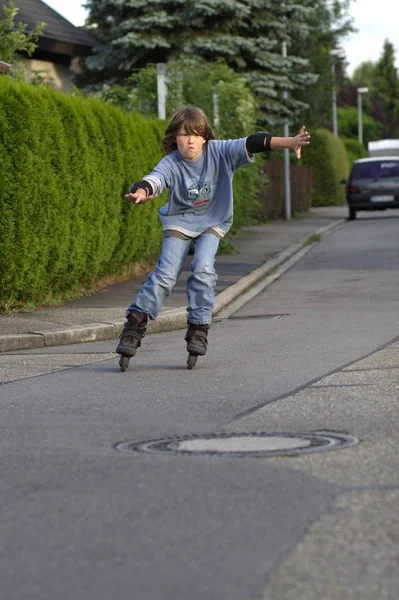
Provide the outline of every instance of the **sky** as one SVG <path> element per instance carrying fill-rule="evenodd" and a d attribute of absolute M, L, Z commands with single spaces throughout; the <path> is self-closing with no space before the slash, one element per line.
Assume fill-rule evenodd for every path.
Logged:
<path fill-rule="evenodd" d="M 396 50 L 396 65 L 399 69 L 399 37 L 397 19 L 392 8 L 397 0 L 352 0 L 349 12 L 354 19 L 354 25 L 358 32 L 350 36 L 342 42 L 342 47 L 345 51 L 348 65 L 347 71 L 350 77 L 355 69 L 361 62 L 368 60 L 376 62 L 381 54 L 385 38 L 392 42 Z M 46 3 L 76 26 L 83 26 L 87 12 L 83 7 L 84 1 L 80 0 L 46 0 Z"/>

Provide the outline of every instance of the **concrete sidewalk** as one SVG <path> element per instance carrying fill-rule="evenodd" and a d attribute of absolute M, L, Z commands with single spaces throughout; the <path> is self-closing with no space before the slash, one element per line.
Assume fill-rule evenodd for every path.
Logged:
<path fill-rule="evenodd" d="M 229 240 L 236 250 L 236 254 L 217 256 L 216 267 L 218 278 L 214 315 L 219 315 L 256 285 L 267 285 L 266 278 L 276 279 L 282 271 L 309 250 L 309 245 L 304 245 L 314 235 L 322 236 L 335 227 L 343 223 L 347 216 L 347 206 L 314 208 L 309 215 L 287 221 L 278 221 L 249 228 L 239 236 Z M 112 285 L 98 293 L 62 304 L 58 306 L 0 316 L 0 352 L 60 345 L 117 338 L 120 334 L 125 320 L 125 311 L 133 300 L 137 291 L 147 278 L 146 274 Z M 156 320 L 149 323 L 148 334 L 186 327 L 187 318 L 185 285 L 192 257 L 188 257 L 180 279 L 172 293 L 166 300 L 163 310 Z"/>

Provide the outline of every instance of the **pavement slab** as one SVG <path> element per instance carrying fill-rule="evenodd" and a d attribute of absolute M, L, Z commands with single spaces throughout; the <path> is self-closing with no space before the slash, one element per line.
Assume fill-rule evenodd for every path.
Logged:
<path fill-rule="evenodd" d="M 267 459 L 274 463 L 302 470 L 321 478 L 328 476 L 328 480 L 348 486 L 365 485 L 399 485 L 399 454 L 397 450 L 399 435 L 398 402 L 399 392 L 399 356 L 397 352 L 398 343 L 396 339 L 392 344 L 331 374 L 325 376 L 292 394 L 261 406 L 233 420 L 223 431 L 248 432 L 266 431 L 277 432 L 332 431 L 346 433 L 359 439 L 360 443 L 347 449 L 292 457 L 274 457 Z M 382 369 L 382 360 L 387 356 L 388 366 Z M 385 460 L 377 459 L 383 455 Z"/>
<path fill-rule="evenodd" d="M 332 503 L 329 512 L 311 526 L 305 535 L 292 551 L 287 554 L 272 573 L 265 586 L 261 596 L 261 600 L 340 600 L 344 598 L 350 600 L 397 600 L 399 587 L 399 490 L 371 490 L 352 491 L 344 494 Z"/>
<path fill-rule="evenodd" d="M 25 378 L 34 377 L 89 364 L 94 364 L 115 357 L 115 353 L 66 354 L 60 353 L 44 354 L 31 354 L 29 355 L 8 353 L 1 356 L 0 361 L 0 380 L 2 384 L 18 380 Z"/>

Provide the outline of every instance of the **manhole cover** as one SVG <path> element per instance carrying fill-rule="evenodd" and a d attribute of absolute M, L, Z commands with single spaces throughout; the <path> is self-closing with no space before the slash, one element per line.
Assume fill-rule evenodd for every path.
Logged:
<path fill-rule="evenodd" d="M 225 434 L 227 433 L 183 436 L 136 442 L 132 441 L 122 442 L 115 445 L 116 450 L 126 453 L 137 452 L 157 453 L 171 455 L 213 455 L 235 457 L 257 457 L 281 455 L 290 455 L 330 450 L 354 445 L 358 442 L 357 438 L 341 433 L 323 431 L 323 432 L 289 433 L 241 433 Z"/>

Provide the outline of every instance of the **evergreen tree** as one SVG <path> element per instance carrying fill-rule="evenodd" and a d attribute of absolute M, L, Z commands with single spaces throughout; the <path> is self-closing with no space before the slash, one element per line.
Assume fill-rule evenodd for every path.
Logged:
<path fill-rule="evenodd" d="M 88 84 L 103 83 L 123 83 L 135 71 L 151 63 L 166 62 L 172 57 L 178 55 L 184 36 L 184 18 L 185 0 L 88 0 L 87 5 L 89 12 L 87 27 L 102 43 L 86 61 L 86 70 L 80 80 Z"/>
<path fill-rule="evenodd" d="M 376 66 L 372 61 L 364 61 L 355 69 L 351 78 L 353 84 L 357 87 L 369 87 L 369 93 L 374 93 L 374 85 Z"/>
<path fill-rule="evenodd" d="M 382 101 L 386 118 L 384 135 L 389 138 L 399 137 L 399 78 L 397 70 L 395 66 L 395 53 L 393 45 L 387 38 L 384 43 L 382 54 L 375 67 L 374 82 L 374 89 L 377 97 Z"/>
<path fill-rule="evenodd" d="M 310 34 L 307 20 L 312 9 L 292 0 L 284 2 L 273 0 L 203 0 L 199 2 L 190 3 L 188 13 L 191 29 L 185 43 L 187 50 L 199 55 L 208 60 L 218 57 L 224 58 L 227 64 L 236 71 L 241 73 L 258 99 L 264 126 L 275 127 L 287 119 L 292 121 L 306 107 L 306 103 L 297 99 L 297 90 L 302 86 L 308 86 L 317 79 L 316 75 L 309 73 L 308 67 L 309 61 L 298 53 L 290 53 L 291 40 L 304 41 Z M 287 57 L 283 56 L 283 42 L 287 48 Z M 283 98 L 286 91 L 288 98 Z"/>
<path fill-rule="evenodd" d="M 313 41 L 320 19 L 320 14 L 325 8 L 326 0 L 213 0 L 88 0 L 89 17 L 88 22 L 91 29 L 103 43 L 87 61 L 87 70 L 81 83 L 124 83 L 134 71 L 158 62 L 166 63 L 178 57 L 197 55 L 208 61 L 223 59 L 228 66 L 243 76 L 258 99 L 265 127 L 272 127 L 286 120 L 295 121 L 309 103 L 304 91 L 311 89 L 319 77 L 309 67 L 311 58 L 310 47 L 314 47 Z M 342 7 L 348 0 L 335 0 L 334 6 Z M 282 56 L 283 43 L 287 44 L 287 57 Z M 328 28 L 332 21 L 324 18 L 323 27 Z"/>

